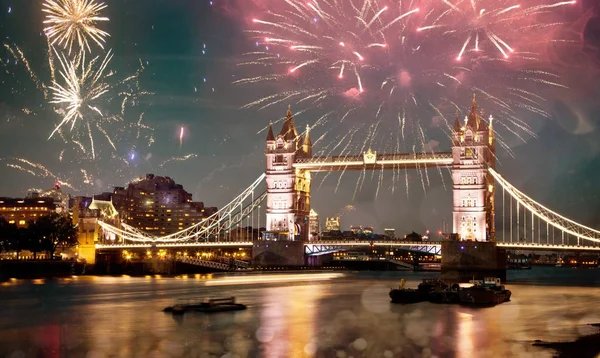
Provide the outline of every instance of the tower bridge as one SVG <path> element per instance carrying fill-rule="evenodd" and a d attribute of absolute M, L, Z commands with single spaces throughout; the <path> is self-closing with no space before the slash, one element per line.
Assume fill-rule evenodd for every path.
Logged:
<path fill-rule="evenodd" d="M 103 221 L 99 223 L 103 232 L 96 249 L 148 247 L 223 247 L 227 246 L 252 247 L 253 257 L 315 255 L 367 244 L 354 242 L 310 242 L 309 223 L 312 173 L 351 170 L 401 170 L 439 168 L 448 168 L 452 177 L 452 232 L 465 243 L 493 243 L 494 247 L 509 249 L 523 249 L 596 252 L 600 250 L 600 231 L 580 224 L 557 213 L 536 202 L 511 184 L 496 171 L 495 164 L 496 153 L 493 117 L 482 118 L 474 97 L 469 115 L 462 122 L 457 115 L 452 130 L 451 152 L 380 153 L 370 150 L 358 155 L 326 156 L 313 156 L 309 127 L 302 136 L 298 133 L 289 107 L 280 133 L 276 136 L 270 124 L 266 140 L 266 171 L 238 196 L 206 220 L 173 234 L 161 236 L 154 236 L 123 224 L 115 226 Z M 399 246 L 423 252 L 440 253 L 443 243 L 401 243 L 376 242 L 372 244 Z M 240 240 L 241 227 L 262 227 L 264 223 L 265 230 L 260 238 L 248 236 Z M 261 218 L 261 208 L 265 209 L 265 217 Z M 297 264 L 302 258 L 288 262 Z M 496 222 L 500 229 L 497 233 Z"/>

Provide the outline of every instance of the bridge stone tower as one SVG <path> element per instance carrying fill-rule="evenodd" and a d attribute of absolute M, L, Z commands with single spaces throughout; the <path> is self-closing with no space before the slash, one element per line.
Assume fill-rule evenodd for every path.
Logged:
<path fill-rule="evenodd" d="M 486 241 L 495 241 L 494 208 L 494 181 L 487 168 L 495 168 L 495 135 L 493 129 L 493 119 L 491 115 L 487 124 L 482 118 L 483 114 L 477 110 L 477 104 L 474 95 L 470 113 L 465 119 L 465 123 L 461 125 L 457 114 L 452 133 L 452 146 L 453 162 L 452 166 L 453 188 L 453 232 L 460 235 L 461 240 Z"/>
<path fill-rule="evenodd" d="M 294 168 L 294 164 L 297 158 L 310 157 L 312 153 L 312 145 L 308 125 L 304 139 L 296 129 L 291 110 L 288 106 L 287 115 L 279 135 L 275 136 L 270 124 L 266 142 L 266 179 L 267 189 L 266 228 L 265 239 L 280 239 L 308 241 L 309 233 L 310 197 L 311 173 L 307 170 Z"/>

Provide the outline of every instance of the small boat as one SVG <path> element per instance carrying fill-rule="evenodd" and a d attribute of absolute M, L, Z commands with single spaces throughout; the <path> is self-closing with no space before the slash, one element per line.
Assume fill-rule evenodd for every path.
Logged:
<path fill-rule="evenodd" d="M 511 291 L 506 289 L 501 283 L 500 278 L 492 278 L 488 277 L 481 281 L 472 280 L 473 286 L 468 288 L 462 288 L 459 292 L 459 300 L 461 304 L 478 305 L 485 305 L 490 306 L 499 304 L 505 302 L 510 301 Z"/>
<path fill-rule="evenodd" d="M 431 279 L 424 279 L 419 285 L 417 289 L 405 288 L 406 281 L 403 278 L 398 289 L 391 289 L 389 294 L 392 303 L 414 303 L 428 301 L 432 292 L 437 292 L 442 291 L 448 288 L 447 284 L 436 278 Z"/>
<path fill-rule="evenodd" d="M 183 299 L 178 300 L 175 305 L 167 307 L 162 311 L 169 312 L 175 315 L 179 314 L 183 314 L 188 311 L 208 313 L 213 313 L 231 311 L 245 310 L 248 306 L 235 302 L 235 297 L 204 300 Z"/>

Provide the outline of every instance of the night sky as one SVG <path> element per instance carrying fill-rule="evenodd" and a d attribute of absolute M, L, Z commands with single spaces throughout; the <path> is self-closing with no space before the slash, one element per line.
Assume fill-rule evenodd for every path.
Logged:
<path fill-rule="evenodd" d="M 138 78 L 139 91 L 153 92 L 130 100 L 121 122 L 106 123 L 105 129 L 117 148 L 112 148 L 99 132 L 94 133 L 96 159 L 82 154 L 70 140 L 72 133 L 66 128 L 64 141 L 58 136 L 47 139 L 60 117 L 28 74 L 22 61 L 15 59 L 5 46 L 0 52 L 0 196 L 22 197 L 32 188 L 50 188 L 57 180 L 70 183 L 74 188 L 62 187 L 73 194 L 88 195 L 110 190 L 146 173 L 170 176 L 206 205 L 221 207 L 256 179 L 264 170 L 264 130 L 270 120 L 276 122 L 285 114 L 288 104 L 299 111 L 307 106 L 283 102 L 265 109 L 240 109 L 243 105 L 269 93 L 264 86 L 238 86 L 231 83 L 245 75 L 238 65 L 242 53 L 252 50 L 254 43 L 244 31 L 250 22 L 250 14 L 235 1 L 215 0 L 108 0 L 104 13 L 111 21 L 98 26 L 111 34 L 105 47 L 115 53 L 109 67 L 114 73 L 111 83 L 135 73 L 141 61 L 145 68 Z M 511 183 L 537 201 L 583 224 L 600 228 L 600 129 L 600 20 L 594 0 L 576 4 L 565 16 L 569 20 L 558 34 L 580 42 L 568 48 L 548 46 L 545 60 L 569 88 L 548 94 L 543 106 L 553 119 L 527 114 L 522 118 L 536 134 L 516 136 L 507 131 L 499 133 L 513 152 L 498 148 L 498 169 Z M 391 173 L 384 173 L 383 183 L 378 191 L 379 174 L 367 175 L 363 185 L 356 191 L 358 173 L 344 173 L 338 188 L 339 173 L 313 175 L 312 206 L 322 218 L 343 212 L 342 225 L 372 225 L 381 233 L 384 227 L 393 227 L 402 232 L 440 229 L 442 219 L 451 220 L 451 176 L 431 171 L 429 184 L 424 193 L 419 173 L 408 172 L 409 191 L 407 196 L 403 172 L 401 181 L 393 182 Z M 39 0 L 0 0 L 0 38 L 4 45 L 19 47 L 42 82 L 48 83 L 47 44 L 42 30 L 44 17 Z M 327 132 L 327 136 L 315 146 L 315 151 L 348 130 L 354 124 L 338 125 L 332 122 L 311 131 L 312 140 Z M 116 85 L 107 95 L 102 109 L 103 113 L 119 113 L 121 104 L 120 90 L 133 91 L 129 85 Z M 438 151 L 450 151 L 449 140 L 438 130 L 425 133 Z M 317 120 L 319 111 L 313 110 L 294 118 L 300 130 Z M 49 172 L 32 166 L 22 160 L 43 165 Z M 468 110 L 471 98 L 466 95 L 462 103 Z M 134 126 L 143 111 L 142 128 Z M 184 127 L 183 143 L 180 147 L 179 134 Z M 94 54 L 106 53 L 95 48 Z"/>

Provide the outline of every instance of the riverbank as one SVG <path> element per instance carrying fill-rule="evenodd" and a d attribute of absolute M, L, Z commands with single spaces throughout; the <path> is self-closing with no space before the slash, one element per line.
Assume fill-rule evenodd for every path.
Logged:
<path fill-rule="evenodd" d="M 68 277 L 74 275 L 84 274 L 86 266 L 85 263 L 68 260 L 0 260 L 0 283 L 12 279 L 31 279 L 54 278 Z"/>
<path fill-rule="evenodd" d="M 179 277 L 195 275 L 254 274 L 281 272 L 282 273 L 311 273 L 320 272 L 343 271 L 348 269 L 342 266 L 308 266 L 286 267 L 282 266 L 274 267 L 253 267 L 245 269 L 226 271 L 210 269 L 187 264 L 178 263 L 173 270 L 156 272 L 151 270 L 131 269 L 133 266 L 125 266 L 121 269 L 108 272 L 94 269 L 94 267 L 81 262 L 56 260 L 33 260 L 29 261 L 21 260 L 4 260 L 0 262 L 0 282 L 5 282 L 14 279 L 24 280 L 41 279 L 62 278 L 74 276 L 138 277 L 160 276 L 161 277 Z"/>
<path fill-rule="evenodd" d="M 569 342 L 546 342 L 538 341 L 534 343 L 534 346 L 548 348 L 556 351 L 559 358 L 596 358 L 600 356 L 600 332 L 594 334 L 578 338 L 577 340 Z M 591 326 L 600 328 L 600 323 L 598 323 L 589 325 Z"/>

